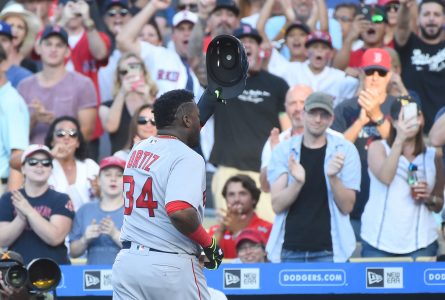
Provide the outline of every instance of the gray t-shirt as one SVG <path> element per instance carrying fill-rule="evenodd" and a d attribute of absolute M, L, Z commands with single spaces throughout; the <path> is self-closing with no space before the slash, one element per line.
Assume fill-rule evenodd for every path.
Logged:
<path fill-rule="evenodd" d="M 122 207 L 114 211 L 103 211 L 100 207 L 100 201 L 93 201 L 95 202 L 86 203 L 76 212 L 71 232 L 69 238 L 70 243 L 80 239 L 84 234 L 87 228 L 91 223 L 94 218 L 99 225 L 103 218 L 111 217 L 118 231 L 122 227 L 124 206 L 122 200 Z M 92 265 L 109 265 L 113 264 L 117 253 L 120 251 L 120 247 L 112 240 L 110 236 L 103 234 L 101 234 L 98 238 L 92 241 L 89 245 L 87 251 L 87 264 Z"/>
<path fill-rule="evenodd" d="M 25 79 L 18 85 L 18 92 L 21 94 L 28 106 L 37 98 L 47 110 L 54 113 L 55 118 L 66 115 L 78 118 L 78 111 L 83 109 L 97 106 L 97 95 L 92 81 L 88 77 L 76 72 L 67 72 L 63 78 L 52 87 L 44 87 L 39 84 L 36 74 Z M 31 130 L 30 144 L 43 144 L 47 132 L 49 128 L 49 124 L 37 123 Z M 29 107 L 31 116 L 33 113 L 33 109 Z"/>

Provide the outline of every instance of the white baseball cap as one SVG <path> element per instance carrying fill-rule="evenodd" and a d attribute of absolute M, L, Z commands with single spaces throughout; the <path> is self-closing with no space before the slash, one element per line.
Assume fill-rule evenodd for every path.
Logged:
<path fill-rule="evenodd" d="M 32 144 L 27 147 L 22 154 L 21 159 L 21 163 L 23 164 L 28 157 L 37 152 L 42 152 L 46 154 L 47 154 L 50 159 L 53 159 L 53 157 L 50 150 L 47 146 L 39 144 Z"/>
<path fill-rule="evenodd" d="M 172 21 L 173 27 L 177 27 L 180 23 L 185 22 L 189 22 L 193 24 L 194 24 L 198 21 L 198 17 L 195 13 L 185 10 L 181 11 L 180 11 L 175 14 Z"/>

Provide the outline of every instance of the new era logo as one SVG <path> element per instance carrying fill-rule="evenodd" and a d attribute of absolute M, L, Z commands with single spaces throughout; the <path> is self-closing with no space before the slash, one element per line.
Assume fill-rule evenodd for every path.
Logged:
<path fill-rule="evenodd" d="M 100 271 L 85 271 L 84 276 L 84 289 L 87 290 L 99 289 L 100 287 Z"/>
<path fill-rule="evenodd" d="M 385 288 L 396 289 L 403 288 L 403 268 L 399 267 L 393 267 L 389 268 L 366 268 L 366 288 Z"/>
<path fill-rule="evenodd" d="M 369 271 L 367 275 L 368 277 L 368 284 L 371 285 L 375 285 L 381 282 L 383 282 L 383 276 L 373 272 Z"/>
<path fill-rule="evenodd" d="M 240 270 L 224 270 L 224 288 L 240 288 L 241 279 L 240 278 Z"/>

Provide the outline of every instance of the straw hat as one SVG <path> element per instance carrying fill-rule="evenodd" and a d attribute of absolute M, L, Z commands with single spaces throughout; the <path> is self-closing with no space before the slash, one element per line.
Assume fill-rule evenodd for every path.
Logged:
<path fill-rule="evenodd" d="M 25 21 L 27 27 L 27 31 L 19 51 L 22 55 L 27 56 L 31 51 L 34 45 L 37 34 L 40 30 L 42 26 L 40 21 L 38 17 L 32 13 L 26 10 L 21 4 L 11 1 L 4 7 L 4 8 L 0 13 L 0 20 L 4 20 L 11 16 L 17 16 Z"/>

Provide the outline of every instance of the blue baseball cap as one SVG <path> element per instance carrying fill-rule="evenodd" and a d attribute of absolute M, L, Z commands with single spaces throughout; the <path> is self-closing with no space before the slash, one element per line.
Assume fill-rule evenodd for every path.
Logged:
<path fill-rule="evenodd" d="M 9 37 L 11 39 L 13 38 L 11 28 L 11 26 L 5 22 L 1 21 L 0 22 L 0 35 L 4 35 Z"/>
<path fill-rule="evenodd" d="M 233 34 L 236 38 L 240 39 L 244 37 L 250 37 L 256 40 L 258 44 L 261 44 L 262 40 L 262 38 L 258 31 L 254 28 L 247 24 L 242 23 L 241 26 L 234 30 Z"/>
<path fill-rule="evenodd" d="M 61 27 L 56 25 L 54 26 L 46 26 L 41 36 L 41 40 L 47 39 L 48 38 L 52 36 L 57 36 L 61 38 L 63 42 L 67 45 L 69 45 L 68 40 L 68 36 L 67 32 Z"/>
<path fill-rule="evenodd" d="M 240 12 L 239 8 L 235 1 L 233 0 L 217 0 L 214 9 L 212 10 L 210 14 L 212 14 L 217 11 L 221 9 L 226 9 L 231 11 L 237 16 L 239 16 Z"/>
<path fill-rule="evenodd" d="M 102 13 L 105 13 L 111 7 L 115 5 L 121 6 L 122 8 L 129 9 L 129 4 L 128 0 L 105 0 L 103 5 L 102 6 Z"/>

